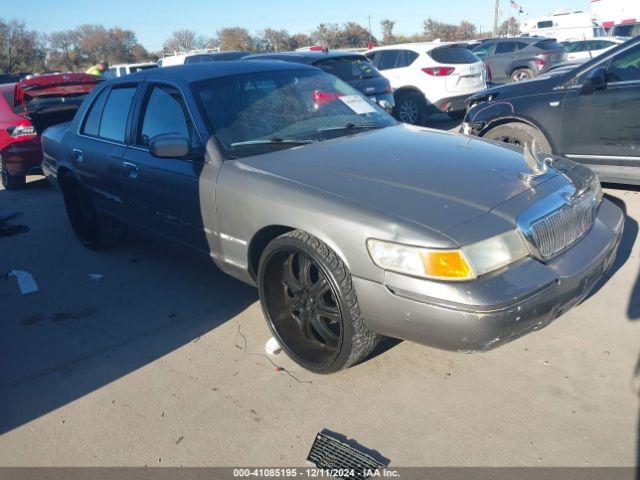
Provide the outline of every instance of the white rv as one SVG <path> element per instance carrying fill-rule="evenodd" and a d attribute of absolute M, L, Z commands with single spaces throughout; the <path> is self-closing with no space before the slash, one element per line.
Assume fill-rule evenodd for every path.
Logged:
<path fill-rule="evenodd" d="M 581 40 L 604 36 L 606 33 L 602 26 L 591 14 L 580 11 L 573 12 L 563 9 L 555 12 L 548 16 L 529 19 L 523 22 L 520 27 L 521 34 L 531 36 L 542 36 L 556 39 L 559 41 Z"/>

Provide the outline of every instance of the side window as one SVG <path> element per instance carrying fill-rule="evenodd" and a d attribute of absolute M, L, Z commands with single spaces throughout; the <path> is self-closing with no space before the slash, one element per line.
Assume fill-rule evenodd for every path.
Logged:
<path fill-rule="evenodd" d="M 114 68 L 109 68 L 103 75 L 104 78 L 115 78 L 116 76 L 116 69 Z"/>
<path fill-rule="evenodd" d="M 119 142 L 124 142 L 127 120 L 133 96 L 136 90 L 136 86 L 126 86 L 112 89 L 105 103 L 99 129 L 99 137 Z"/>
<path fill-rule="evenodd" d="M 541 29 L 545 28 L 549 28 L 553 27 L 553 22 L 551 21 L 541 21 L 537 23 L 537 28 Z"/>
<path fill-rule="evenodd" d="M 380 57 L 379 52 L 371 52 L 373 53 L 369 53 L 365 54 L 365 56 L 372 64 L 378 68 L 378 61 Z"/>
<path fill-rule="evenodd" d="M 418 57 L 418 53 L 408 50 L 398 50 L 398 56 L 395 68 L 402 68 L 410 66 L 415 60 Z"/>
<path fill-rule="evenodd" d="M 496 54 L 500 54 L 511 53 L 515 51 L 516 49 L 516 44 L 513 42 L 499 42 L 497 45 L 496 50 Z"/>
<path fill-rule="evenodd" d="M 473 53 L 480 58 L 482 58 L 493 54 L 495 42 L 485 42 L 472 49 Z"/>
<path fill-rule="evenodd" d="M 102 111 L 103 111 L 103 107 L 107 97 L 109 89 L 105 88 L 98 94 L 85 117 L 84 124 L 82 128 L 82 133 L 91 136 L 98 136 Z"/>
<path fill-rule="evenodd" d="M 521 42 L 516 42 L 516 49 L 519 50 L 520 50 L 527 47 L 528 45 L 527 43 Z"/>
<path fill-rule="evenodd" d="M 117 76 L 123 76 L 127 74 L 126 67 L 120 67 L 119 70 L 119 75 Z"/>
<path fill-rule="evenodd" d="M 378 68 L 380 70 L 386 70 L 395 68 L 399 52 L 396 50 L 384 50 L 380 52 L 381 55 Z"/>
<path fill-rule="evenodd" d="M 618 55 L 612 59 L 607 70 L 607 80 L 612 82 L 627 81 L 640 81 L 640 45 L 636 45 L 636 46 Z"/>
<path fill-rule="evenodd" d="M 136 140 L 136 145 L 148 146 L 151 139 L 156 136 L 162 134 L 175 133 L 183 135 L 190 139 L 193 129 L 183 97 L 177 89 L 173 87 L 161 85 L 151 86 L 151 89 L 147 96 L 146 104 L 139 128 Z"/>

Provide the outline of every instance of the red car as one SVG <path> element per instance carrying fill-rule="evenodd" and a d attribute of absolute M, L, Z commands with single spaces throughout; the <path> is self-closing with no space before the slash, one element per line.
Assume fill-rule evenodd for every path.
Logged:
<path fill-rule="evenodd" d="M 15 189 L 24 185 L 26 175 L 41 173 L 42 152 L 40 142 L 40 134 L 49 126 L 71 120 L 86 95 L 103 79 L 99 77 L 82 73 L 57 73 L 38 76 L 23 80 L 17 83 L 0 85 L 0 171 L 2 184 L 7 189 Z"/>

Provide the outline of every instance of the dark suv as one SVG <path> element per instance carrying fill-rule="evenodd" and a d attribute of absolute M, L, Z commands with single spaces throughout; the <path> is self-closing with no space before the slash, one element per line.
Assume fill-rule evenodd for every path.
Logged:
<path fill-rule="evenodd" d="M 531 81 L 492 88 L 468 98 L 468 109 L 462 128 L 462 132 L 517 145 L 522 145 L 536 140 L 539 150 L 565 156 L 590 166 L 602 180 L 607 182 L 640 184 L 640 136 L 638 130 L 640 119 L 640 37 L 618 46 L 575 68 L 554 70 Z"/>
<path fill-rule="evenodd" d="M 543 37 L 519 37 L 517 38 L 500 38 L 484 40 L 478 45 L 472 48 L 473 53 L 485 62 L 490 68 L 492 75 L 492 80 L 496 83 L 516 82 L 532 78 L 538 75 L 553 66 L 565 61 L 565 48 L 554 39 Z"/>

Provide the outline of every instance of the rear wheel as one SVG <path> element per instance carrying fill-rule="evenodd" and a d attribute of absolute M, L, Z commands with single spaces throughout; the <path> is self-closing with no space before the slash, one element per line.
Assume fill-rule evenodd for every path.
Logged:
<path fill-rule="evenodd" d="M 526 80 L 533 78 L 533 73 L 530 69 L 526 68 L 520 68 L 518 69 L 517 69 L 513 72 L 512 73 L 510 77 L 513 83 L 514 82 L 518 82 Z"/>
<path fill-rule="evenodd" d="M 423 123 L 426 119 L 426 106 L 425 101 L 421 96 L 414 92 L 407 92 L 399 94 L 395 107 L 395 115 L 401 122 L 419 125 Z"/>
<path fill-rule="evenodd" d="M 64 202 L 71 225 L 78 239 L 89 249 L 98 250 L 111 247 L 122 241 L 126 233 L 126 225 L 96 210 L 86 189 L 75 180 L 65 180 L 63 184 Z"/>
<path fill-rule="evenodd" d="M 262 308 L 270 329 L 284 350 L 296 363 L 315 373 L 327 374 L 352 366 L 365 358 L 373 350 L 380 336 L 368 330 L 362 318 L 349 271 L 339 257 L 324 243 L 303 231 L 293 231 L 276 238 L 266 248 L 261 257 L 258 274 L 258 281 Z"/>
<path fill-rule="evenodd" d="M 14 176 L 9 173 L 5 166 L 3 162 L 0 162 L 0 177 L 3 187 L 8 190 L 13 190 L 18 189 L 24 186 L 26 182 L 26 176 Z"/>
<path fill-rule="evenodd" d="M 485 138 L 502 142 L 517 146 L 524 146 L 526 144 L 531 144 L 535 141 L 537 150 L 542 153 L 552 154 L 549 142 L 541 131 L 534 127 L 524 123 L 514 122 L 495 127 L 488 131 L 484 136 Z"/>

